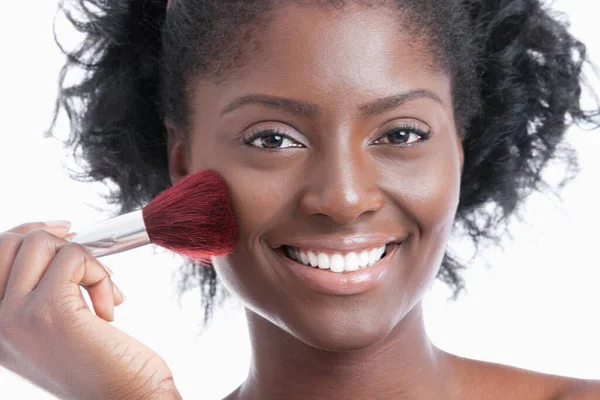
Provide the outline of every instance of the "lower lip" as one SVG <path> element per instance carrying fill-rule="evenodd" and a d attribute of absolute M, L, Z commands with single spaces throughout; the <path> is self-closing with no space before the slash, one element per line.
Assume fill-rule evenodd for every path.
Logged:
<path fill-rule="evenodd" d="M 335 295 L 354 295 L 370 291 L 379 286 L 381 282 L 385 280 L 389 272 L 392 263 L 391 261 L 402 244 L 391 244 L 386 250 L 386 256 L 373 265 L 356 271 L 340 273 L 331 272 L 329 269 L 321 269 L 317 267 L 306 266 L 297 262 L 284 255 L 282 247 L 275 251 L 278 256 L 283 259 L 283 262 L 295 276 L 307 286 L 318 292 Z"/>

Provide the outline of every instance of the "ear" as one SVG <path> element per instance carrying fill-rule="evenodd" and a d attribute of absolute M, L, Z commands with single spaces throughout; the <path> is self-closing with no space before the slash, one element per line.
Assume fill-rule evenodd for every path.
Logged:
<path fill-rule="evenodd" d="M 172 185 L 176 184 L 188 174 L 189 168 L 189 163 L 187 147 L 184 140 L 184 133 L 179 130 L 172 122 L 166 120 L 165 123 L 168 135 L 168 162 L 169 172 Z"/>

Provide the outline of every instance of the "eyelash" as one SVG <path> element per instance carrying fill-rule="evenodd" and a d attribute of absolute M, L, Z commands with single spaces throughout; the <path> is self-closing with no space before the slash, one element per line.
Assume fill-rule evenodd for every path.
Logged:
<path fill-rule="evenodd" d="M 401 131 L 416 134 L 420 139 L 412 143 L 404 144 L 391 144 L 397 147 L 408 148 L 416 146 L 428 140 L 432 137 L 433 133 L 431 129 L 425 131 L 419 128 L 414 124 L 406 123 L 402 125 L 391 129 L 386 132 L 386 133 L 376 140 L 376 142 L 381 140 L 386 137 L 395 132 Z"/>
<path fill-rule="evenodd" d="M 432 137 L 433 133 L 431 129 L 427 131 L 420 129 L 413 124 L 408 124 L 408 123 L 389 130 L 378 139 L 375 141 L 379 141 L 391 134 L 398 131 L 404 131 L 409 133 L 413 133 L 419 136 L 420 139 L 412 143 L 404 144 L 391 144 L 397 147 L 409 148 L 418 145 L 422 142 L 429 140 Z M 272 151 L 281 151 L 290 147 L 282 148 L 268 148 L 253 146 L 252 143 L 257 139 L 272 136 L 280 136 L 285 139 L 287 139 L 296 143 L 303 147 L 306 147 L 288 135 L 276 129 L 265 129 L 267 130 L 262 130 L 253 134 L 249 137 L 243 139 L 245 145 L 255 147 L 261 150 Z M 299 148 L 297 145 L 291 148 Z"/>
<path fill-rule="evenodd" d="M 255 140 L 260 138 L 272 136 L 280 136 L 284 138 L 299 144 L 303 147 L 306 147 L 300 143 L 296 140 L 292 138 L 288 135 L 276 129 L 264 129 L 252 134 L 249 138 L 244 138 L 244 144 L 253 147 L 266 151 L 281 151 L 287 148 L 265 148 L 251 145 Z M 292 148 L 298 148 L 297 146 Z"/>

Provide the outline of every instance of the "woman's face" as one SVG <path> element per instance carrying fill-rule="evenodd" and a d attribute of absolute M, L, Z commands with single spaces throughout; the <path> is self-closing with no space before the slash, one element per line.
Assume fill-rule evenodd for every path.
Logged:
<path fill-rule="evenodd" d="M 191 159 L 186 174 L 209 168 L 220 173 L 231 188 L 234 211 L 240 228 L 239 245 L 231 256 L 214 259 L 214 267 L 227 289 L 242 300 L 247 308 L 308 344 L 324 349 L 339 350 L 362 348 L 382 339 L 418 302 L 435 277 L 444 254 L 458 203 L 463 152 L 454 124 L 450 78 L 435 69 L 434 62 L 421 40 L 402 28 L 398 13 L 385 8 L 346 7 L 344 12 L 330 11 L 314 6 L 284 6 L 269 25 L 256 31 L 260 38 L 260 52 L 248 58 L 246 67 L 225 83 L 198 82 L 194 87 L 191 122 Z M 332 290 L 299 279 L 297 268 L 310 269 L 311 274 L 336 274 L 328 270 L 301 265 L 286 258 L 283 249 L 287 244 L 330 254 L 341 244 L 351 244 L 337 253 L 376 247 L 380 239 L 401 244 L 389 246 L 384 260 L 361 271 L 386 263 L 375 283 Z M 376 240 L 363 245 L 351 241 L 356 237 Z M 172 175 L 177 168 L 172 154 Z"/>

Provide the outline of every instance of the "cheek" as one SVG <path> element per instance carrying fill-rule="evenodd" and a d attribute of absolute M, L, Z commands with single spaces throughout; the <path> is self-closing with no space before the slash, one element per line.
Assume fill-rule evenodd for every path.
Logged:
<path fill-rule="evenodd" d="M 252 241 L 275 225 L 287 210 L 296 186 L 293 179 L 280 171 L 273 171 L 267 172 L 241 167 L 236 169 L 234 173 L 225 176 L 230 185 L 233 209 L 239 224 L 240 234 L 240 244 L 245 245 L 250 245 Z"/>
<path fill-rule="evenodd" d="M 279 293 L 278 277 L 275 270 L 268 268 L 269 264 L 266 253 L 271 251 L 263 241 L 264 235 L 284 219 L 289 219 L 290 204 L 297 181 L 281 171 L 266 172 L 230 163 L 219 171 L 230 187 L 233 210 L 238 224 L 239 234 L 239 241 L 234 253 L 227 257 L 213 258 L 213 265 L 221 281 L 228 291 L 241 299 L 246 306 L 260 314 L 259 310 L 273 308 L 272 304 L 276 303 L 276 299 L 284 295 Z"/>
<path fill-rule="evenodd" d="M 460 152 L 456 144 L 449 140 L 444 140 L 437 143 L 428 150 L 426 154 L 415 163 L 405 164 L 396 171 L 398 185 L 394 197 L 400 209 L 404 211 L 418 230 L 421 235 L 426 235 L 437 231 L 444 230 L 453 223 L 460 195 L 461 171 Z"/>
<path fill-rule="evenodd" d="M 444 230 L 445 227 L 452 224 L 458 204 L 460 189 L 460 172 L 452 168 L 433 168 L 415 176 L 419 180 L 415 182 L 404 192 L 407 203 L 406 209 L 414 219 L 422 234 L 430 233 L 435 231 Z"/>
<path fill-rule="evenodd" d="M 229 257 L 214 257 L 212 263 L 223 285 L 231 293 L 238 296 L 252 309 L 259 304 L 267 304 L 274 301 L 270 298 L 277 289 L 278 278 L 275 272 L 265 267 L 268 263 L 265 253 L 271 250 L 261 240 L 267 232 L 283 218 L 290 219 L 285 213 L 292 209 L 290 201 L 297 187 L 297 177 L 284 168 L 257 168 L 257 162 L 249 163 L 248 156 L 232 150 L 230 146 L 221 142 L 213 142 L 208 138 L 194 142 L 191 164 L 192 172 L 210 168 L 220 174 L 227 183 L 230 191 L 232 206 L 239 232 L 239 240 L 235 250 Z"/>
<path fill-rule="evenodd" d="M 267 231 L 284 209 L 284 205 L 288 202 L 288 197 L 292 194 L 297 182 L 289 172 L 281 168 L 257 168 L 255 163 L 249 163 L 243 153 L 234 152 L 226 146 L 215 145 L 211 146 L 198 147 L 195 151 L 195 156 L 192 161 L 192 170 L 197 171 L 210 168 L 220 174 L 227 183 L 230 191 L 232 206 L 238 225 L 241 246 L 247 245 L 252 239 L 252 235 L 257 236 L 260 231 Z"/>
<path fill-rule="evenodd" d="M 395 204 L 396 208 L 401 214 L 400 218 L 411 233 L 410 239 L 406 251 L 407 260 L 403 278 L 414 283 L 413 287 L 417 292 L 422 291 L 430 285 L 437 274 L 447 247 L 447 243 L 451 235 L 459 199 L 461 176 L 459 152 L 449 151 L 447 147 L 445 152 L 438 151 L 410 166 L 404 165 L 405 169 L 401 173 L 397 170 L 395 174 L 397 183 L 394 188 L 394 194 L 390 195 Z"/>

